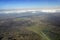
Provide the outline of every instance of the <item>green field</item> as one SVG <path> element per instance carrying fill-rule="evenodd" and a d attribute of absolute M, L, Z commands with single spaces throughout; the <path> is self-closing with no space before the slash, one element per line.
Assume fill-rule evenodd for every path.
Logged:
<path fill-rule="evenodd" d="M 36 33 L 41 37 L 41 40 L 50 40 L 50 38 L 45 34 L 44 33 L 42 30 L 44 29 L 42 24 L 41 27 L 37 25 L 33 25 L 35 26 L 27 27 L 27 29 Z"/>

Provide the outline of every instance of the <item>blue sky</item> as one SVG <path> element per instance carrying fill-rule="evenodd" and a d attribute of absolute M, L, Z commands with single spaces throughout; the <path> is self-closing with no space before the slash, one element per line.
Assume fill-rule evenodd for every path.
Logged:
<path fill-rule="evenodd" d="M 60 7 L 60 0 L 0 0 L 0 9 L 10 9 L 23 8 L 49 8 Z"/>

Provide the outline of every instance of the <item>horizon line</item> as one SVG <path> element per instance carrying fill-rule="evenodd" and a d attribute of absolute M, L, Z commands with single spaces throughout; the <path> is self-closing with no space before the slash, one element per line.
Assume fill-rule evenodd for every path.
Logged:
<path fill-rule="evenodd" d="M 0 11 L 3 10 L 36 10 L 39 9 L 37 10 L 41 9 L 39 10 L 46 9 L 57 9 L 58 10 L 59 9 L 60 11 L 60 7 L 56 7 L 54 8 L 19 8 L 7 9 L 0 9 Z"/>

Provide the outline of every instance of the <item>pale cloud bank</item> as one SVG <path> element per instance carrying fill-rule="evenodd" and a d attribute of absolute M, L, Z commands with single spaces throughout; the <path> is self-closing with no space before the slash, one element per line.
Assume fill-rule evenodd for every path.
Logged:
<path fill-rule="evenodd" d="M 16 10 L 4 11 L 0 11 L 0 13 L 8 13 L 6 14 L 11 13 L 20 13 L 29 12 L 36 13 L 36 11 L 41 12 L 48 12 L 49 13 L 60 12 L 60 8 L 59 10 L 51 9 L 45 9 L 39 10 L 41 9 L 37 10 L 33 9 L 35 10 Z"/>

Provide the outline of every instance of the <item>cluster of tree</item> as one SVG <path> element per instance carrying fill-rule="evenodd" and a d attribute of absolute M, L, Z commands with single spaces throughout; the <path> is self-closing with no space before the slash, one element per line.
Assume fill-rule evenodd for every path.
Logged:
<path fill-rule="evenodd" d="M 26 30 L 25 27 L 28 27 L 34 24 L 31 20 L 25 20 L 15 21 L 12 19 L 4 19 L 6 20 L 1 20 L 0 23 L 0 40 L 40 40 L 40 36 L 37 34 L 33 32 Z"/>

